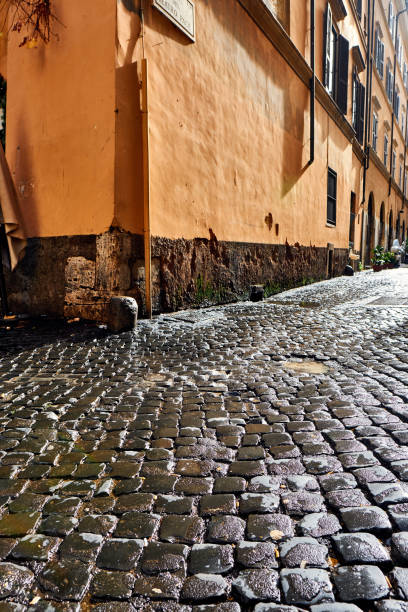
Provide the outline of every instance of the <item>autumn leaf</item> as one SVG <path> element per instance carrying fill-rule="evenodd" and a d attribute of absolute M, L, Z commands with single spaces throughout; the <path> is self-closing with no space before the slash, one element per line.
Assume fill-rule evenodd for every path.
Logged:
<path fill-rule="evenodd" d="M 282 531 L 278 530 L 271 530 L 270 533 L 270 537 L 274 539 L 279 540 L 284 536 L 284 533 Z"/>

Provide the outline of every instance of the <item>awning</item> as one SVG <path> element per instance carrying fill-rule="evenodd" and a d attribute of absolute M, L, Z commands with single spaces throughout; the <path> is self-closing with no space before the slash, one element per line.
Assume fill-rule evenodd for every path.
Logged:
<path fill-rule="evenodd" d="M 21 221 L 20 208 L 16 190 L 1 143 L 0 144 L 0 223 L 4 224 L 8 244 L 10 259 L 11 269 L 14 269 L 18 263 L 19 257 L 26 245 L 26 241 L 24 232 Z"/>

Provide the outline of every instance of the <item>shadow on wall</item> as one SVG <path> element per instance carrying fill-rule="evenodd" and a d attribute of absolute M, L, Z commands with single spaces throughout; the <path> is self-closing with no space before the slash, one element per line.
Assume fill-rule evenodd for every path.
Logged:
<path fill-rule="evenodd" d="M 141 33 L 141 23 L 139 13 L 134 0 L 119 0 L 118 9 L 118 28 L 116 36 L 116 43 L 118 63 L 116 70 L 116 118 L 115 135 L 116 145 L 115 168 L 115 224 L 138 233 L 143 233 L 143 171 L 142 128 L 140 102 L 140 78 L 137 62 L 133 61 L 137 44 Z"/>
<path fill-rule="evenodd" d="M 281 197 L 286 196 L 308 168 L 309 150 L 309 136 L 304 140 L 306 128 L 308 132 L 308 122 L 304 120 L 309 114 L 309 89 L 298 78 L 286 64 L 261 30 L 254 25 L 254 36 L 248 37 L 247 21 L 251 19 L 242 7 L 234 0 L 225 0 L 221 3 L 217 0 L 203 0 L 206 10 L 210 10 L 223 29 L 230 34 L 232 39 L 236 42 L 239 49 L 244 49 L 246 55 L 252 63 L 258 66 L 264 74 L 263 82 L 269 91 L 269 99 L 261 101 L 253 100 L 262 113 L 270 113 L 269 117 L 271 124 L 275 119 L 286 133 L 281 149 L 281 184 L 280 193 Z M 155 19 L 151 20 L 151 13 L 146 10 L 146 24 L 158 34 L 171 39 L 184 46 L 192 44 L 177 28 L 169 28 L 167 18 L 155 12 Z M 255 121 L 254 114 L 248 110 L 247 122 L 235 128 L 246 131 L 249 125 Z M 272 57 L 277 59 L 282 67 L 280 71 L 275 69 Z M 270 111 L 265 110 L 268 102 L 275 112 L 273 118 Z M 282 113 L 277 109 L 275 98 L 279 99 Z M 247 85 L 247 100 L 251 95 L 251 86 Z M 242 80 L 251 78 L 250 68 Z M 303 89 L 299 95 L 299 87 Z M 214 32 L 215 40 L 218 33 Z M 253 110 L 253 103 L 249 107 Z M 252 89 L 256 91 L 255 85 Z"/>
<path fill-rule="evenodd" d="M 126 42 L 126 46 L 123 45 L 117 34 L 116 44 L 117 44 L 118 51 L 122 51 L 119 55 L 119 60 L 122 65 L 132 63 L 133 55 L 136 45 L 141 33 L 141 23 L 138 9 L 135 0 L 119 0 L 120 4 L 118 10 L 127 11 L 127 20 L 128 28 Z"/>

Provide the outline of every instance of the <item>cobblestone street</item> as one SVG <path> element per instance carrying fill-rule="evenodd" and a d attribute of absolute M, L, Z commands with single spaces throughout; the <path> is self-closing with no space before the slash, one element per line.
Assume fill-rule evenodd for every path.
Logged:
<path fill-rule="evenodd" d="M 45 324 L 0 330 L 0 600 L 0 611 L 62 610 L 196 612 L 342 611 L 375 610 L 386 612 L 408 610 L 408 268 L 377 273 L 362 273 L 292 290 L 256 304 L 247 302 L 198 311 L 186 311 L 139 322 L 137 332 L 109 336 L 105 329 L 76 323 L 55 329 Z"/>

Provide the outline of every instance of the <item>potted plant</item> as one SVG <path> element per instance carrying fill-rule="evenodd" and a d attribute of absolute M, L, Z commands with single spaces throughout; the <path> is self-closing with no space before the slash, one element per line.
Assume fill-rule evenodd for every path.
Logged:
<path fill-rule="evenodd" d="M 384 255 L 384 268 L 387 269 L 391 269 L 397 266 L 398 262 L 398 260 L 396 254 L 391 252 L 385 252 Z"/>
<path fill-rule="evenodd" d="M 374 248 L 373 252 L 373 256 L 371 260 L 372 267 L 374 272 L 384 269 L 385 259 L 384 247 L 380 245 L 379 245 Z"/>

